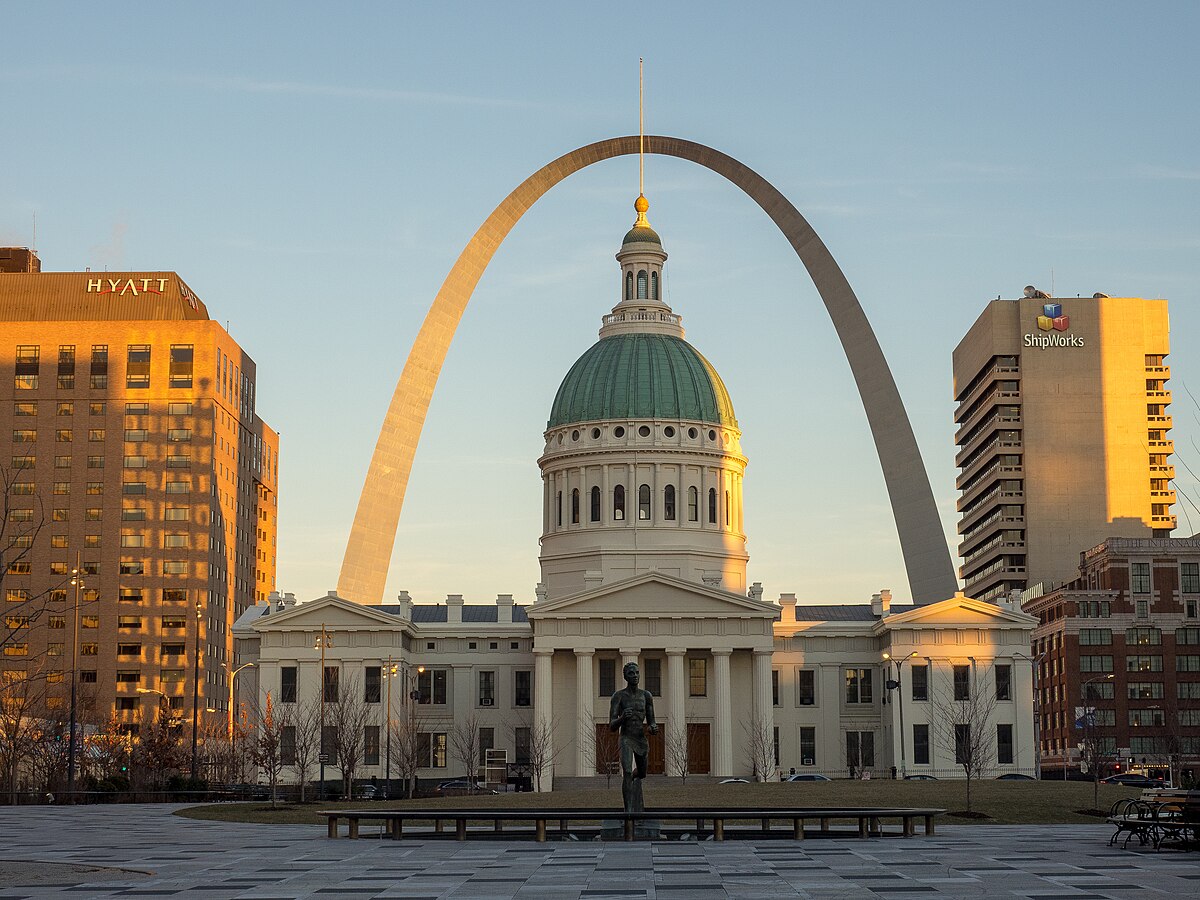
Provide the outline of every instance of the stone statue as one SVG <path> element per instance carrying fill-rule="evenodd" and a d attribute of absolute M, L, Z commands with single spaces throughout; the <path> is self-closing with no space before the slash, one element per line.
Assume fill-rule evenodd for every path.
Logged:
<path fill-rule="evenodd" d="M 609 730 L 620 732 L 619 747 L 623 775 L 622 790 L 625 812 L 644 812 L 642 782 L 647 772 L 648 741 L 646 733 L 657 734 L 658 727 L 655 718 L 652 694 L 638 687 L 640 672 L 636 662 L 629 662 L 622 668 L 626 686 L 611 696 Z"/>

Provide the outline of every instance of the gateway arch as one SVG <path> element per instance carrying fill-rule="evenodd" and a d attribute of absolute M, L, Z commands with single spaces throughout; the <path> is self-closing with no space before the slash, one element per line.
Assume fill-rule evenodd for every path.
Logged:
<path fill-rule="evenodd" d="M 645 151 L 695 162 L 726 178 L 754 200 L 781 230 L 805 266 L 828 311 L 851 368 L 868 419 L 888 491 L 912 595 L 916 604 L 934 602 L 951 597 L 959 587 L 924 464 L 903 404 L 881 348 L 854 293 L 832 255 L 803 216 L 774 186 L 744 164 L 708 146 L 678 138 L 646 135 Z M 638 135 L 608 139 L 573 150 L 535 172 L 501 202 L 470 240 L 443 283 L 417 335 L 392 398 L 370 464 L 348 540 L 338 583 L 339 596 L 363 604 L 381 604 L 399 519 L 417 445 L 448 348 L 479 279 L 509 231 L 543 194 L 574 172 L 601 161 L 640 152 Z"/>

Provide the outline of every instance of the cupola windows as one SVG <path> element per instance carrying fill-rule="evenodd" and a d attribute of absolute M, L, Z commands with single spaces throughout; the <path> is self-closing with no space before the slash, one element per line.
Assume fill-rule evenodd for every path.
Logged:
<path fill-rule="evenodd" d="M 572 490 L 571 497 L 571 523 L 576 525 L 580 523 L 580 500 L 579 491 L 577 488 Z"/>
<path fill-rule="evenodd" d="M 643 484 L 639 487 L 638 506 L 638 518 L 642 521 L 649 521 L 651 518 L 651 494 L 649 485 Z"/>
<path fill-rule="evenodd" d="M 674 485 L 667 485 L 664 492 L 664 519 L 668 521 L 674 521 L 676 517 L 676 490 Z"/>
<path fill-rule="evenodd" d="M 626 273 L 624 300 L 629 301 L 633 299 L 633 291 L 634 277 L 632 271 Z"/>
<path fill-rule="evenodd" d="M 599 486 L 592 486 L 590 493 L 590 522 L 599 522 L 601 518 L 601 494 Z"/>
<path fill-rule="evenodd" d="M 646 270 L 640 270 L 637 274 L 637 299 L 641 300 L 648 299 L 648 278 Z"/>
<path fill-rule="evenodd" d="M 710 488 L 708 494 L 708 522 L 711 524 L 717 524 L 717 492 L 715 488 Z"/>
<path fill-rule="evenodd" d="M 655 300 L 659 300 L 659 277 L 657 272 L 651 272 L 650 277 L 650 289 L 651 299 Z"/>
<path fill-rule="evenodd" d="M 616 485 L 613 493 L 614 509 L 614 520 L 622 522 L 625 518 L 625 489 L 623 485 Z"/>

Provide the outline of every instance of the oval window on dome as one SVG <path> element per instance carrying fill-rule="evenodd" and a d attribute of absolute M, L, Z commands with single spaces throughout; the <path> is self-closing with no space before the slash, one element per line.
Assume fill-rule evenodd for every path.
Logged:
<path fill-rule="evenodd" d="M 668 426 L 664 429 L 664 433 L 666 437 L 671 438 L 675 436 L 675 430 L 673 426 Z"/>
<path fill-rule="evenodd" d="M 578 441 L 580 437 L 580 433 L 578 429 L 572 431 L 572 441 Z"/>
<path fill-rule="evenodd" d="M 715 441 L 717 436 L 715 430 L 710 429 L 708 433 L 708 437 L 710 441 Z"/>
<path fill-rule="evenodd" d="M 649 437 L 651 433 L 651 429 L 647 425 L 639 426 L 638 432 L 639 436 L 645 438 Z"/>
<path fill-rule="evenodd" d="M 614 430 L 614 436 L 617 438 L 621 438 L 625 436 L 625 429 L 621 426 L 617 426 Z"/>
<path fill-rule="evenodd" d="M 598 427 L 592 429 L 591 435 L 593 440 L 597 440 L 601 437 L 601 432 Z"/>
<path fill-rule="evenodd" d="M 697 438 L 698 432 L 696 428 L 692 427 L 688 429 L 688 437 L 693 440 Z"/>

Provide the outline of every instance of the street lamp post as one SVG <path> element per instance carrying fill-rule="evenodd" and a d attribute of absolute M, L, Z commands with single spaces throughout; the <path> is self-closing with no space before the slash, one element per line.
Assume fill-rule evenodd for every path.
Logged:
<path fill-rule="evenodd" d="M 234 711 L 235 703 L 235 684 L 237 675 L 244 669 L 257 666 L 255 662 L 247 662 L 228 673 L 229 675 L 227 725 L 228 737 L 232 745 L 234 734 L 235 715 Z M 228 666 L 222 662 L 222 667 L 228 670 Z"/>
<path fill-rule="evenodd" d="M 386 715 L 386 734 L 385 771 L 385 797 L 390 798 L 391 778 L 391 743 L 392 721 L 392 682 L 397 675 L 398 669 L 391 658 L 389 658 L 383 673 L 387 680 Z"/>
<path fill-rule="evenodd" d="M 900 753 L 901 761 L 900 774 L 902 779 L 906 774 L 905 733 L 904 727 L 903 710 L 902 668 L 904 663 L 917 656 L 917 651 L 914 650 L 906 656 L 894 659 L 889 652 L 883 652 L 883 658 L 885 662 L 890 661 L 896 665 L 897 677 L 894 687 L 897 689 L 900 739 Z M 893 687 L 889 683 L 888 687 Z"/>
<path fill-rule="evenodd" d="M 73 803 L 75 798 L 77 703 L 79 611 L 80 596 L 83 583 L 79 552 L 70 583 L 74 588 L 73 631 L 72 638 L 72 664 L 71 679 L 68 754 L 68 802 Z"/>
<path fill-rule="evenodd" d="M 194 645 L 193 651 L 194 659 L 192 709 L 191 748 L 190 778 L 194 789 L 198 774 L 197 744 L 198 738 L 198 712 L 200 657 L 200 636 L 202 612 L 201 602 L 197 600 L 195 605 L 196 613 Z"/>
<path fill-rule="evenodd" d="M 422 696 L 420 689 L 419 677 L 426 669 L 421 664 L 417 669 L 418 678 L 417 687 L 409 692 L 409 732 L 405 752 L 415 755 L 415 744 L 416 740 L 415 729 L 415 722 L 416 706 L 420 703 Z M 415 794 L 416 774 L 414 769 L 408 769 L 413 772 L 411 781 L 407 786 L 409 799 L 412 799 Z M 411 766 L 412 762 L 407 762 L 406 767 Z"/>
<path fill-rule="evenodd" d="M 320 692 L 320 709 L 319 768 L 320 800 L 325 801 L 325 767 L 328 760 L 328 755 L 325 745 L 325 699 L 326 695 L 325 662 L 325 654 L 327 646 L 332 646 L 332 641 L 328 634 L 325 624 L 321 624 L 321 633 L 316 640 L 316 646 L 320 651 L 320 670 L 319 674 Z"/>

